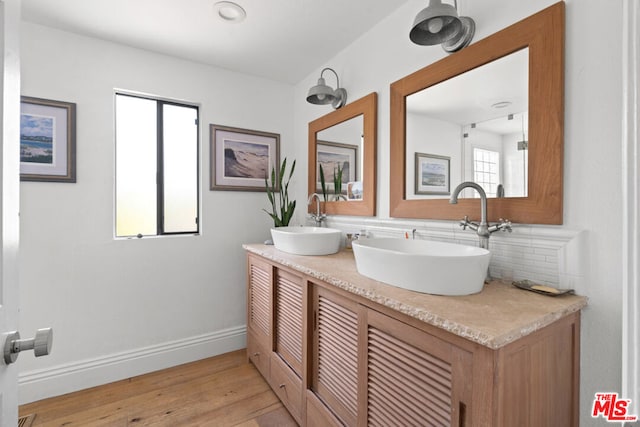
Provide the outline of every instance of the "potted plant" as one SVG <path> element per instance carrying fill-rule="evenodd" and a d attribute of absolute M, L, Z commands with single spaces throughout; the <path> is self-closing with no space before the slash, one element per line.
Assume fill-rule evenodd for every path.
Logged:
<path fill-rule="evenodd" d="M 271 171 L 270 182 L 265 176 L 265 185 L 268 199 L 271 205 L 271 212 L 263 209 L 273 220 L 275 227 L 281 227 L 288 226 L 296 207 L 296 200 L 290 201 L 288 194 L 288 186 L 295 169 L 296 161 L 294 160 L 291 166 L 286 182 L 283 181 L 286 174 L 287 160 L 285 157 L 280 167 L 279 174 L 274 166 Z M 275 195 L 279 192 L 279 196 Z"/>

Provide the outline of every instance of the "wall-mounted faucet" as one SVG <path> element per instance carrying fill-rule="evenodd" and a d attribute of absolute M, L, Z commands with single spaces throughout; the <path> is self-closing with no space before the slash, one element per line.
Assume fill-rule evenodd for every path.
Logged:
<path fill-rule="evenodd" d="M 309 205 L 313 202 L 314 196 L 316 199 L 316 213 L 314 214 L 310 214 L 309 217 L 313 219 L 315 222 L 315 226 L 317 227 L 321 227 L 324 220 L 326 220 L 326 214 L 322 214 L 321 212 L 320 201 L 320 196 L 316 193 L 314 193 L 309 196 L 308 201 L 308 205 Z"/>
<path fill-rule="evenodd" d="M 480 223 L 474 223 L 468 220 L 468 216 L 466 216 L 459 222 L 464 231 L 468 227 L 475 231 L 479 238 L 479 246 L 482 248 L 488 249 L 489 245 L 489 238 L 492 233 L 499 230 L 512 232 L 512 226 L 510 221 L 501 219 L 499 224 L 492 225 L 490 226 L 487 221 L 487 198 L 484 189 L 476 183 L 472 182 L 463 182 L 456 187 L 452 193 L 450 200 L 450 204 L 457 204 L 459 193 L 465 188 L 473 188 L 479 193 L 481 200 L 481 214 Z"/>

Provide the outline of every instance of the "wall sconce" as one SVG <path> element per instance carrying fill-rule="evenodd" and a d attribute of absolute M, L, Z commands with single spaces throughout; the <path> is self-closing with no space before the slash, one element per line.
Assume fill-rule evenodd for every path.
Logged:
<path fill-rule="evenodd" d="M 346 104 L 347 97 L 347 93 L 345 89 L 339 87 L 339 79 L 337 74 L 332 68 L 325 68 L 321 71 L 321 75 L 316 86 L 311 87 L 307 96 L 307 102 L 318 105 L 323 105 L 331 103 L 334 109 L 338 109 Z M 337 82 L 337 87 L 334 91 L 330 86 L 326 85 L 323 75 L 323 73 L 328 70 L 335 74 Z"/>
<path fill-rule="evenodd" d="M 418 13 L 414 21 L 409 37 L 415 43 L 421 45 L 434 45 L 441 44 L 443 49 L 449 53 L 455 52 L 469 45 L 475 33 L 475 23 L 473 19 L 469 17 L 458 16 L 457 9 L 457 1 L 454 0 L 455 6 L 447 4 L 442 4 L 442 0 L 430 0 L 429 6 Z"/>

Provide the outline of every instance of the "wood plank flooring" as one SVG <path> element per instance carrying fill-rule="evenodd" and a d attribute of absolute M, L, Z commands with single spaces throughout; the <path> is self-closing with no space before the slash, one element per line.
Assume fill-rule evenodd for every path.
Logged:
<path fill-rule="evenodd" d="M 24 405 L 19 408 L 19 415 L 37 414 L 32 427 L 73 426 L 107 426 L 111 427 L 138 426 L 161 426 L 192 427 L 199 426 L 280 427 L 297 426 L 294 421 L 252 364 L 247 363 L 246 349 L 231 353 L 77 392 Z"/>

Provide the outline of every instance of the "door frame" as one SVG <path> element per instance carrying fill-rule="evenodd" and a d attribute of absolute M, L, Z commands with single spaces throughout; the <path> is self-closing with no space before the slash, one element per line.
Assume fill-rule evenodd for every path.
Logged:
<path fill-rule="evenodd" d="M 640 4 L 636 1 L 624 1 L 622 10 L 623 30 L 622 59 L 623 99 L 622 132 L 623 136 L 622 158 L 623 178 L 622 187 L 622 226 L 622 281 L 623 295 L 622 322 L 622 396 L 632 401 L 631 413 L 635 414 L 640 412 L 640 331 L 640 243 L 638 239 L 640 232 L 640 122 L 637 115 L 640 110 L 640 24 Z"/>
<path fill-rule="evenodd" d="M 0 332 L 3 338 L 0 342 L 4 345 L 6 333 L 18 330 L 18 306 L 19 286 L 18 282 L 19 218 L 20 164 L 19 160 L 20 112 L 20 65 L 19 44 L 21 0 L 0 0 L 0 84 L 0 93 L 2 100 L 0 107 L 0 140 L 1 158 L 0 171 L 0 240 L 1 244 L 0 261 L 2 266 L 0 276 Z M 18 368 L 16 364 L 8 365 L 0 361 L 0 425 L 17 425 L 18 415 Z"/>

